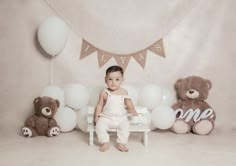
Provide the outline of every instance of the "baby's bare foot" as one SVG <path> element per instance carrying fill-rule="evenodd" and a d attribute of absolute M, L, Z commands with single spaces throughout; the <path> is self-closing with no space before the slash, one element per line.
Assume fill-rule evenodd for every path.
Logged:
<path fill-rule="evenodd" d="M 103 143 L 99 149 L 101 152 L 104 152 L 109 149 L 109 143 L 107 142 L 105 143 Z"/>
<path fill-rule="evenodd" d="M 117 145 L 117 149 L 123 152 L 128 152 L 128 148 L 123 144 L 119 143 Z"/>

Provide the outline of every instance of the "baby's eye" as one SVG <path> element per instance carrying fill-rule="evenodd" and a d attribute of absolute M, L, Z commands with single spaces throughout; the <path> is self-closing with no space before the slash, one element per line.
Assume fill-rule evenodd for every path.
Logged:
<path fill-rule="evenodd" d="M 119 81 L 119 79 L 116 79 L 116 81 Z"/>
<path fill-rule="evenodd" d="M 110 81 L 113 79 L 109 78 Z"/>

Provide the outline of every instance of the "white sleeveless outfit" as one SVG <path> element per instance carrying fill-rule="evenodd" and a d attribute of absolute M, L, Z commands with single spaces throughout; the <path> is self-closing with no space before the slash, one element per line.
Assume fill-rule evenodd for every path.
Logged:
<path fill-rule="evenodd" d="M 108 129 L 112 128 L 116 128 L 117 130 L 117 141 L 118 143 L 127 144 L 130 131 L 129 130 L 129 122 L 127 118 L 127 112 L 125 108 L 124 99 L 126 98 L 130 98 L 126 95 L 114 95 L 109 92 L 106 88 L 105 91 L 107 94 L 107 100 L 105 105 L 102 111 L 99 116 L 100 116 L 96 124 L 96 132 L 98 139 L 99 142 L 102 143 L 109 142 L 109 135 L 107 131 Z"/>

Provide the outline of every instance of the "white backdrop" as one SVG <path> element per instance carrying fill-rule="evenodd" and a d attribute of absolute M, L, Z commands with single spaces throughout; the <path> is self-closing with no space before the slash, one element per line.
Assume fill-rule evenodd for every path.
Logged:
<path fill-rule="evenodd" d="M 132 59 L 126 70 L 125 77 L 125 83 L 140 86 L 151 83 L 174 90 L 173 86 L 176 80 L 191 75 L 199 75 L 212 81 L 213 85 L 207 101 L 215 110 L 217 114 L 216 128 L 223 131 L 228 131 L 236 127 L 235 101 L 236 97 L 235 88 L 236 78 L 234 73 L 236 62 L 235 36 L 236 22 L 236 2 L 232 0 L 220 1 L 216 0 L 202 1 L 189 1 L 185 0 L 168 2 L 162 1 L 116 1 L 100 0 L 98 4 L 87 1 L 58 1 L 51 0 L 46 2 L 41 0 L 35 1 L 9 1 L 5 0 L 0 2 L 0 71 L 1 75 L 0 92 L 0 131 L 5 131 L 6 135 L 14 134 L 23 123 L 27 115 L 32 114 L 32 103 L 34 98 L 39 95 L 43 88 L 49 84 L 50 78 L 50 59 L 45 56 L 45 52 L 40 47 L 36 35 L 37 28 L 44 19 L 52 15 L 58 15 L 63 18 L 70 28 L 69 40 L 64 50 L 54 58 L 54 83 L 59 86 L 63 86 L 68 83 L 81 83 L 87 85 L 104 85 L 104 72 L 108 66 L 116 64 L 113 58 L 99 70 L 95 54 L 79 61 L 79 57 L 82 36 L 96 46 L 115 53 L 127 53 L 139 50 L 150 45 L 161 37 L 163 37 L 166 53 L 166 59 L 148 52 L 146 66 L 144 70 Z M 165 28 L 157 26 L 160 22 Z M 14 129 L 11 133 L 8 129 Z"/>

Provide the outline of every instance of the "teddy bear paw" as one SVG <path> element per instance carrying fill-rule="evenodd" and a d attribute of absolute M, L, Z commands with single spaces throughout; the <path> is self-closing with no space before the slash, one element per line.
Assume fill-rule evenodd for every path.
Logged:
<path fill-rule="evenodd" d="M 190 127 L 185 121 L 181 120 L 177 120 L 173 125 L 171 129 L 172 129 L 172 131 L 178 134 L 184 134 L 189 132 L 190 131 Z"/>
<path fill-rule="evenodd" d="M 53 136 L 57 136 L 60 132 L 60 128 L 58 127 L 52 127 L 49 131 L 48 136 L 52 137 Z"/>
<path fill-rule="evenodd" d="M 21 131 L 22 131 L 22 134 L 26 137 L 32 137 L 32 131 L 27 127 L 23 127 Z"/>
<path fill-rule="evenodd" d="M 194 132 L 197 134 L 201 135 L 205 135 L 210 133 L 212 131 L 213 127 L 212 123 L 208 120 L 202 120 L 196 124 L 193 128 L 194 128 Z"/>

